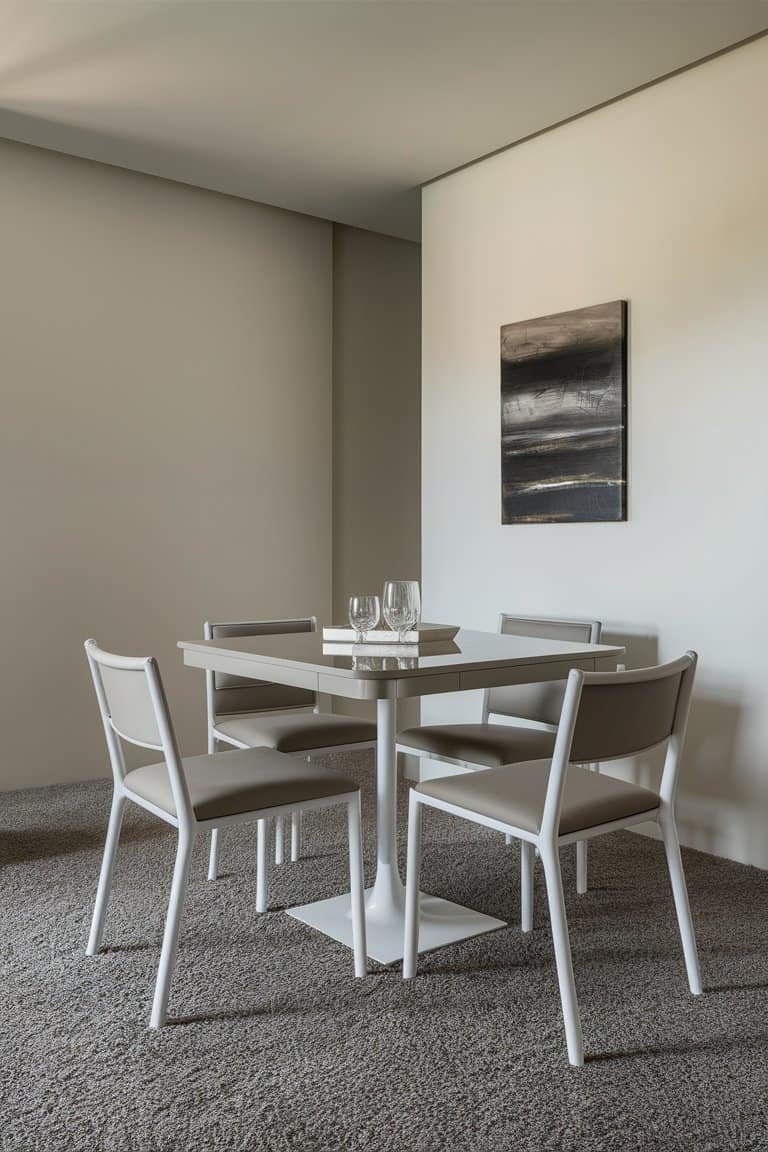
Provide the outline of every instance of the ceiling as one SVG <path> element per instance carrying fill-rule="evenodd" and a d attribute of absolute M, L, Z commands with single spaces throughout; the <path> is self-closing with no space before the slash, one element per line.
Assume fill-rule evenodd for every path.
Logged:
<path fill-rule="evenodd" d="M 421 183 L 764 30 L 768 24 L 767 0 L 271 0 L 0 0 L 0 136 L 407 238 L 418 238 Z"/>

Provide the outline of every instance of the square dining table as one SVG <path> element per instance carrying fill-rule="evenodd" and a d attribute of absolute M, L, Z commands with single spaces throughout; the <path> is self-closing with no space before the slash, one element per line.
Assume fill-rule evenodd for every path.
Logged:
<path fill-rule="evenodd" d="M 596 670 L 599 661 L 614 661 L 624 653 L 623 647 L 523 637 L 460 629 L 452 642 L 422 647 L 417 655 L 364 655 L 338 654 L 338 645 L 325 645 L 321 632 L 182 641 L 178 642 L 187 666 L 299 687 L 340 698 L 377 701 L 377 865 L 375 882 L 366 895 L 368 956 L 382 964 L 393 963 L 403 957 L 404 919 L 404 890 L 398 867 L 396 848 L 396 701 L 415 697 L 564 679 L 572 668 Z M 504 926 L 504 922 L 444 899 L 422 894 L 419 951 L 426 951 Z M 288 909 L 290 915 L 350 946 L 352 941 L 349 893 Z"/>

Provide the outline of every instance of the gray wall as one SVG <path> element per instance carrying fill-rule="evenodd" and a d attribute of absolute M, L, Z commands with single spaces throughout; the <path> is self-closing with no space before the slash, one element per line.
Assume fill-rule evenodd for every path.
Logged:
<path fill-rule="evenodd" d="M 331 596 L 331 389 L 332 227 L 329 223 L 8 142 L 0 142 L 0 249 L 3 254 L 0 300 L 3 412 L 0 451 L 3 637 L 0 696 L 3 786 L 10 788 L 101 775 L 105 769 L 104 747 L 81 646 L 88 635 L 119 651 L 156 654 L 160 660 L 184 749 L 203 751 L 203 676 L 183 669 L 175 644 L 180 637 L 199 635 L 205 617 L 329 611 Z"/>
<path fill-rule="evenodd" d="M 346 620 L 348 597 L 355 593 L 380 593 L 385 578 L 420 578 L 420 245 L 349 227 L 334 226 L 333 443 L 333 600 L 336 619 Z"/>
<path fill-rule="evenodd" d="M 0 789 L 99 777 L 107 771 L 104 744 L 81 646 L 88 635 L 119 651 L 158 655 L 184 751 L 204 751 L 203 674 L 183 669 L 176 640 L 199 635 L 204 618 L 308 614 L 330 619 L 334 562 L 343 586 L 418 565 L 419 249 L 408 243 L 342 228 L 324 221 L 0 140 L 0 358 L 3 420 L 0 426 L 0 602 L 3 608 L 3 658 L 0 673 Z M 379 521 L 394 508 L 392 526 L 357 523 L 346 490 L 354 482 Z M 390 376 L 405 418 L 393 420 L 377 392 Z M 392 452 L 367 455 L 350 446 L 376 440 L 386 420 Z M 406 457 L 393 469 L 386 503 L 377 470 Z M 383 341 L 364 364 L 379 331 Z M 366 566 L 375 546 L 378 566 Z M 333 442 L 340 460 L 332 472 Z"/>
<path fill-rule="evenodd" d="M 683 839 L 693 846 L 768 868 L 768 681 L 765 675 L 768 491 L 766 355 L 768 304 L 768 166 L 764 111 L 768 103 L 768 40 L 761 39 L 427 187 L 424 194 L 423 558 L 427 613 L 491 629 L 500 610 L 602 618 L 608 634 L 628 638 L 630 664 L 638 665 L 697 648 L 701 658 L 681 783 L 680 814 Z M 621 298 L 629 299 L 629 522 L 624 524 L 500 525 L 499 325 Z M 424 719 L 479 714 L 478 700 L 428 700 Z M 639 779 L 655 780 L 657 765 L 633 765 Z"/>
<path fill-rule="evenodd" d="M 421 245 L 345 226 L 334 225 L 333 422 L 333 618 L 346 623 L 349 595 L 356 593 L 379 593 L 386 578 L 420 578 L 420 263 Z M 374 705 L 349 701 L 335 701 L 334 710 L 374 717 Z M 400 703 L 398 718 L 401 726 L 418 723 L 418 701 Z"/>

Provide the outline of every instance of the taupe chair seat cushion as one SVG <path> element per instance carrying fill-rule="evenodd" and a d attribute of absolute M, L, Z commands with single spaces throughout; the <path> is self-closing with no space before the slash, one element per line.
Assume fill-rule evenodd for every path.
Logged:
<path fill-rule="evenodd" d="M 283 714 L 275 716 L 252 714 L 217 719 L 215 726 L 217 731 L 252 747 L 266 747 L 282 752 L 291 753 L 358 743 L 376 742 L 376 725 L 369 721 L 352 717 L 298 713 L 294 715 Z"/>
<path fill-rule="evenodd" d="M 535 834 L 539 834 L 549 774 L 549 759 L 509 765 L 485 771 L 425 781 L 417 786 L 418 792 Z M 655 809 L 659 803 L 659 795 L 648 789 L 608 776 L 591 772 L 575 765 L 569 765 L 565 779 L 559 833 L 564 835 Z"/>
<path fill-rule="evenodd" d="M 432 725 L 409 728 L 398 734 L 398 744 L 424 752 L 489 767 L 541 758 L 553 754 L 555 734 L 545 731 L 507 725 L 475 723 L 459 725 Z"/>
<path fill-rule="evenodd" d="M 286 756 L 264 748 L 231 751 L 183 759 L 183 768 L 196 818 L 201 821 L 358 791 L 359 784 L 309 762 Z M 164 763 L 142 766 L 126 774 L 124 785 L 128 791 L 148 801 L 171 815 L 177 816 L 168 771 Z"/>

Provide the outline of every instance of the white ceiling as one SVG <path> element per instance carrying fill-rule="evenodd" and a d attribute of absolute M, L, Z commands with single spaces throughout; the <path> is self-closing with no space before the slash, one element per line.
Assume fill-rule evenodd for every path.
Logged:
<path fill-rule="evenodd" d="M 755 34 L 768 26 L 768 0 L 372 0 L 0 0 L 0 135 L 6 137 L 396 235 L 418 237 L 420 183 Z"/>

